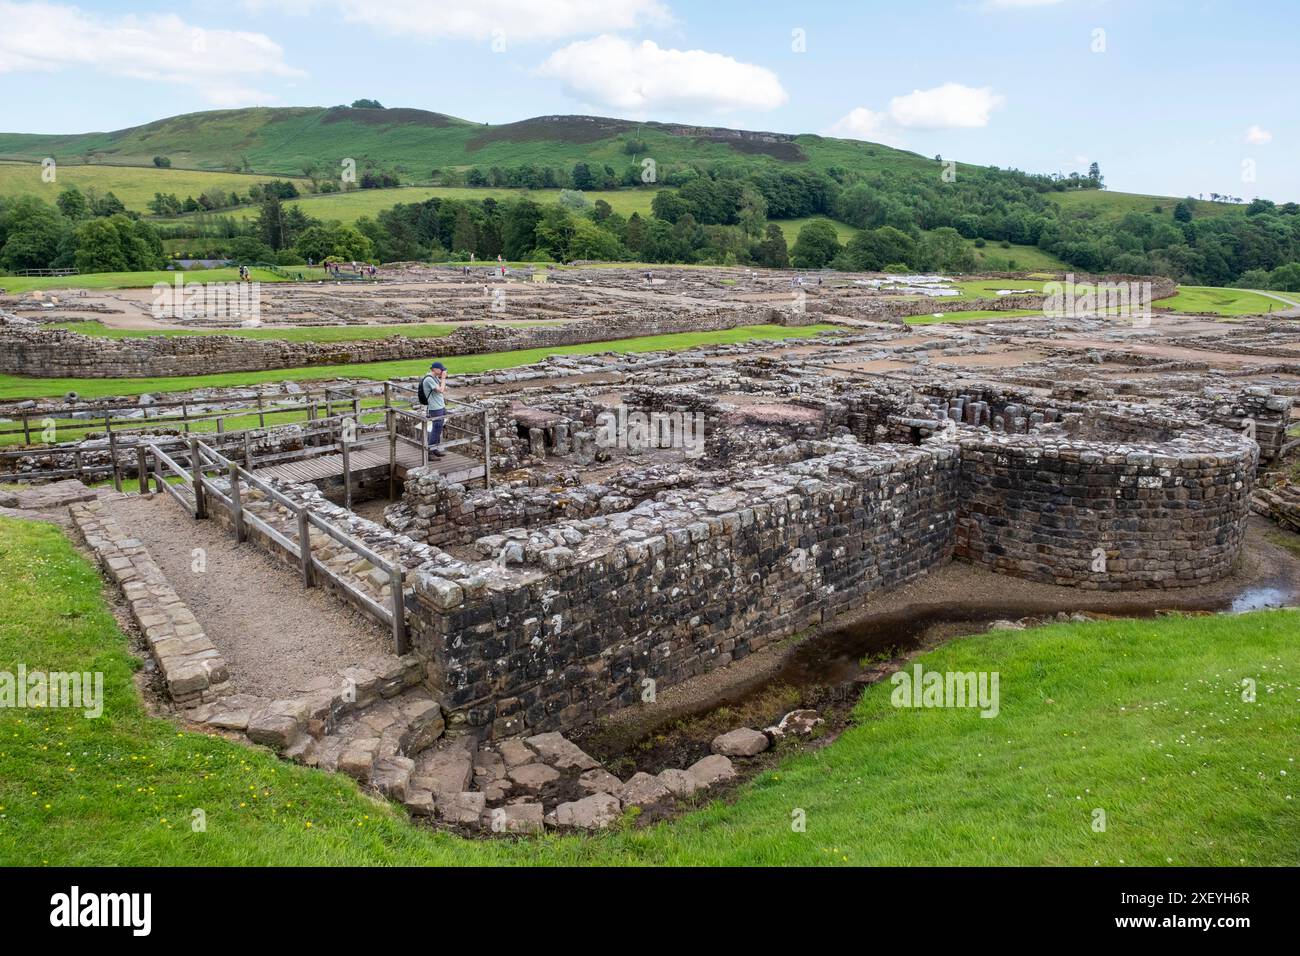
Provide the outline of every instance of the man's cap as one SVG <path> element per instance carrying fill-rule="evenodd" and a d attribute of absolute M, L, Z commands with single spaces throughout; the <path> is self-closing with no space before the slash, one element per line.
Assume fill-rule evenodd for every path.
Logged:
<path fill-rule="evenodd" d="M 430 369 L 436 369 L 445 370 L 445 366 L 440 361 L 435 361 L 431 364 Z"/>

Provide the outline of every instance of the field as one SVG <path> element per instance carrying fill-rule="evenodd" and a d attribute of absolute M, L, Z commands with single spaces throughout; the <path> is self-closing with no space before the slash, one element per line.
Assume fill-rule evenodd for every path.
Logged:
<path fill-rule="evenodd" d="M 1181 286 L 1173 297 L 1159 301 L 1157 308 L 1194 313 L 1210 313 L 1225 316 L 1255 315 L 1288 309 L 1288 303 L 1247 290 L 1209 287 Z M 1296 304 L 1300 306 L 1300 294 L 1291 294 L 1289 298 L 1296 300 Z M 1287 293 L 1277 293 L 1284 299 L 1289 297 Z"/>
<path fill-rule="evenodd" d="M 193 330 L 177 329 L 155 330 L 138 330 L 107 327 L 97 321 L 53 323 L 51 327 L 64 329 L 88 336 L 116 339 L 158 336 L 170 337 L 223 335 L 260 340 L 276 340 L 300 342 L 330 342 L 370 340 L 398 336 L 410 338 L 435 338 L 449 335 L 457 327 L 451 324 L 435 323 L 371 326 L 269 327 L 249 329 Z M 506 323 L 521 326 L 527 323 Z"/>
<path fill-rule="evenodd" d="M 902 709 L 891 706 L 889 683 L 869 688 L 855 710 L 856 724 L 822 750 L 787 756 L 724 802 L 717 800 L 673 821 L 594 837 L 554 836 L 530 840 L 470 840 L 412 825 L 398 809 L 364 794 L 349 778 L 285 764 L 267 751 L 184 731 L 146 714 L 131 678 L 138 664 L 105 604 L 101 578 L 53 526 L 0 518 L 0 667 L 12 671 L 20 661 L 52 670 L 104 673 L 104 716 L 91 720 L 71 710 L 0 710 L 0 862 L 10 865 L 488 865 L 492 864 L 955 865 L 1296 865 L 1300 862 L 1294 745 L 1300 726 L 1292 705 L 1300 672 L 1300 618 L 1292 612 L 1057 625 L 1028 631 L 995 632 L 957 640 L 918 659 L 927 670 L 996 670 L 1000 676 L 1000 711 L 994 720 L 965 709 Z M 1242 702 L 1241 680 L 1259 680 L 1257 703 Z M 789 824 L 796 808 L 806 815 L 806 833 Z M 207 827 L 190 826 L 199 809 Z"/>
<path fill-rule="evenodd" d="M 0 374 L 0 400 L 31 397 L 57 397 L 74 390 L 85 398 L 140 394 L 198 388 L 253 385 L 271 382 L 331 379 L 341 377 L 381 381 L 390 378 L 417 376 L 429 367 L 425 359 L 194 376 L 132 379 L 48 379 Z M 445 358 L 445 364 L 451 374 L 468 374 L 535 363 L 555 354 L 586 355 L 613 352 L 629 353 L 690 348 L 695 346 L 759 340 L 777 340 L 811 336 L 834 327 L 829 325 L 816 325 L 797 328 L 769 325 L 739 327 L 715 332 L 681 333 L 563 346 Z"/>
<path fill-rule="evenodd" d="M 1050 199 L 1066 212 L 1111 219 L 1121 219 L 1130 212 L 1153 213 L 1157 207 L 1172 220 L 1174 208 L 1181 199 L 1174 197 L 1124 193 L 1105 190 L 1083 190 L 1047 194 Z M 1206 218 L 1243 213 L 1244 206 L 1228 203 L 1194 199 L 1187 199 L 1192 208 L 1194 218 Z"/>
<path fill-rule="evenodd" d="M 93 188 L 101 197 L 111 190 L 129 210 L 147 215 L 149 202 L 156 192 L 173 193 L 183 200 L 188 196 L 197 197 L 207 190 L 214 188 L 246 195 L 251 185 L 280 177 L 263 174 L 245 174 L 146 167 L 58 164 L 55 182 L 43 182 L 41 165 L 30 163 L 0 162 L 0 196 L 31 194 L 53 203 L 63 189 L 73 185 L 84 193 Z"/>
<path fill-rule="evenodd" d="M 345 193 L 311 195 L 288 201 L 288 205 L 300 207 L 306 214 L 324 221 L 337 221 L 349 225 L 364 216 L 373 218 L 378 213 L 398 203 L 418 203 L 434 197 L 473 201 L 529 198 L 539 203 L 555 203 L 561 190 L 414 186 L 396 188 L 356 190 Z M 593 205 L 599 198 L 608 202 L 614 211 L 626 216 L 638 211 L 643 217 L 648 217 L 655 190 L 645 189 L 587 191 L 583 194 Z M 258 213 L 255 207 L 244 206 L 216 213 L 242 219 L 254 218 Z M 193 220 L 198 214 L 187 216 L 151 220 L 161 226 L 174 226 Z"/>
<path fill-rule="evenodd" d="M 92 289 L 101 290 L 139 288 L 149 288 L 159 283 L 174 284 L 179 276 L 182 283 L 191 282 L 211 283 L 222 282 L 237 282 L 239 278 L 238 268 L 221 268 L 208 269 L 144 271 L 140 272 L 94 273 L 57 277 L 0 276 L 0 288 L 12 295 L 35 291 L 53 291 L 69 289 Z M 295 266 L 284 269 L 290 279 L 262 267 L 252 269 L 252 279 L 259 282 L 271 283 L 296 280 L 299 275 L 308 280 L 325 280 L 324 269 Z"/>

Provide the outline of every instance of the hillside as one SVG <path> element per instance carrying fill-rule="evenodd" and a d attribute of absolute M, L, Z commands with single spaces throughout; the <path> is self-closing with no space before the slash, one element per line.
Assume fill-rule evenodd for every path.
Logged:
<path fill-rule="evenodd" d="M 481 124 L 421 109 L 293 108 L 219 110 L 188 114 L 114 132 L 59 135 L 0 133 L 0 158 L 36 162 L 51 156 L 62 164 L 104 163 L 149 166 L 154 156 L 168 156 L 174 168 L 300 176 L 312 163 L 323 171 L 335 169 L 345 157 L 395 171 L 407 182 L 428 182 L 432 168 L 504 165 L 571 165 L 576 162 L 607 163 L 619 169 L 648 155 L 660 164 L 744 160 L 754 164 L 801 164 L 820 171 L 843 165 L 863 172 L 878 168 L 921 165 L 932 162 L 916 154 L 863 142 L 673 124 L 643 123 L 589 116 L 545 116 L 502 125 Z"/>

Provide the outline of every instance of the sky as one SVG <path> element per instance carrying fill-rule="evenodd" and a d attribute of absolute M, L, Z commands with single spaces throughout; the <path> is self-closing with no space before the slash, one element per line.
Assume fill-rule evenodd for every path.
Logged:
<path fill-rule="evenodd" d="M 965 162 L 1043 172 L 1083 172 L 1095 160 L 1112 190 L 1167 195 L 1225 195 L 1300 201 L 1300 95 L 1296 95 L 1300 0 L 855 0 L 851 2 L 736 0 L 212 0 L 0 1 L 0 131 L 66 133 L 120 129 L 187 112 L 243 106 L 330 106 L 366 98 L 493 123 L 571 113 L 857 138 Z"/>

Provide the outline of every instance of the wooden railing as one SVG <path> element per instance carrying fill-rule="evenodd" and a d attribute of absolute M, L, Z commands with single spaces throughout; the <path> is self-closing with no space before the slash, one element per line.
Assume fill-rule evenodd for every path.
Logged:
<path fill-rule="evenodd" d="M 390 628 L 398 655 L 409 651 L 404 598 L 404 570 L 399 562 L 389 560 L 359 540 L 334 526 L 309 508 L 287 496 L 251 472 L 192 436 L 188 442 L 188 469 L 155 442 L 147 442 L 142 449 L 142 490 L 151 479 L 157 489 L 167 492 L 198 519 L 208 518 L 211 504 L 216 501 L 227 513 L 237 541 L 247 541 L 249 528 L 255 529 L 300 567 L 304 587 L 310 588 L 327 579 L 348 599 Z M 313 555 L 310 534 L 313 527 L 386 573 L 390 590 L 389 606 L 382 605 Z M 244 506 L 245 487 L 256 489 L 276 504 L 293 514 L 296 522 L 296 541 Z M 208 475 L 212 472 L 223 474 L 229 481 L 225 492 Z M 169 476 L 177 479 L 176 485 L 165 479 Z M 145 455 L 153 456 L 152 468 Z"/>

